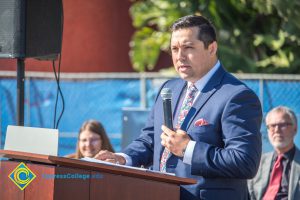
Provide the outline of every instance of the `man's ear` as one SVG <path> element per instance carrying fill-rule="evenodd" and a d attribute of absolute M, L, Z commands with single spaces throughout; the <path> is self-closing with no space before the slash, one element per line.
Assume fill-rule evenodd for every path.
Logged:
<path fill-rule="evenodd" d="M 211 55 L 215 55 L 217 52 L 217 50 L 218 46 L 216 41 L 213 42 L 208 46 L 209 52 Z"/>
<path fill-rule="evenodd" d="M 294 135 L 298 134 L 297 133 L 297 130 L 298 126 L 296 126 L 298 125 L 294 126 L 294 133 L 295 131 Z"/>

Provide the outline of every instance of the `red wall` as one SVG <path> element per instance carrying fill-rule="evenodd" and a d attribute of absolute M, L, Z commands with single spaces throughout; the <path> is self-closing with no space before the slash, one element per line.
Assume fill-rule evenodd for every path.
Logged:
<path fill-rule="evenodd" d="M 130 0 L 63 0 L 64 6 L 64 27 L 62 51 L 62 59 L 61 72 L 128 72 L 133 71 L 128 55 L 129 49 L 129 42 L 134 30 L 131 24 L 131 20 L 129 14 Z M 40 61 L 33 59 L 26 59 L 25 63 L 26 71 L 52 71 L 51 61 Z M 0 59 L 0 70 L 16 70 L 16 59 Z"/>

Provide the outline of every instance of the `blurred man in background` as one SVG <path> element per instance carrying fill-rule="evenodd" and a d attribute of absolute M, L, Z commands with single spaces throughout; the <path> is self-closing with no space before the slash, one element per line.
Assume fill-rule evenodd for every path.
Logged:
<path fill-rule="evenodd" d="M 268 131 L 268 137 L 270 142 L 274 149 L 274 151 L 263 155 L 262 158 L 259 170 L 255 178 L 248 182 L 250 196 L 252 200 L 291 200 L 300 199 L 300 152 L 294 143 L 294 138 L 297 132 L 297 119 L 295 113 L 287 107 L 280 106 L 271 110 L 266 117 L 266 123 Z"/>

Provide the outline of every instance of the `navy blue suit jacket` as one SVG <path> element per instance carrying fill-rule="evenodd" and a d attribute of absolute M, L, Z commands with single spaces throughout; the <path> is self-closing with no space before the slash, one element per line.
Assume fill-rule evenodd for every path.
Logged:
<path fill-rule="evenodd" d="M 207 199 L 216 200 L 220 199 L 241 200 L 248 198 L 247 187 L 247 179 L 254 177 L 258 169 L 261 156 L 261 138 L 260 129 L 262 117 L 261 105 L 258 98 L 252 90 L 251 90 L 240 81 L 230 74 L 221 66 L 211 78 L 203 89 L 190 110 L 182 125 L 182 129 L 186 131 L 192 140 L 196 141 L 195 149 L 193 153 L 191 165 L 183 163 L 183 158 L 172 155 L 167 162 L 167 172 L 174 173 L 180 177 L 187 177 L 197 179 L 197 184 L 184 186 L 181 186 L 181 200 Z M 141 135 L 126 148 L 124 152 L 132 158 L 133 166 L 152 165 L 154 170 L 159 170 L 159 166 L 161 155 L 163 151 L 160 136 L 162 132 L 161 126 L 164 122 L 163 117 L 163 107 L 161 97 L 158 95 L 145 127 L 142 131 Z M 171 89 L 173 93 L 172 102 L 173 112 L 180 107 L 179 103 L 180 97 L 185 90 L 187 82 L 181 79 L 174 79 L 164 83 L 162 88 L 166 87 Z M 209 123 L 203 126 L 196 126 L 195 121 L 202 118 Z M 175 124 L 177 121 L 176 116 L 173 116 L 175 120 Z"/>

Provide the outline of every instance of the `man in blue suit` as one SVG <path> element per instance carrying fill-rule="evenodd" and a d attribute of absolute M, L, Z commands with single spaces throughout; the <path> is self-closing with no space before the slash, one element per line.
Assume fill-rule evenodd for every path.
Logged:
<path fill-rule="evenodd" d="M 261 137 L 260 130 L 262 115 L 261 106 L 258 98 L 247 86 L 233 76 L 226 72 L 217 57 L 217 45 L 215 29 L 209 21 L 202 16 L 186 16 L 176 21 L 172 26 L 171 47 L 172 57 L 174 66 L 181 78 L 168 81 L 163 84 L 161 88 L 169 88 L 173 91 L 172 104 L 175 132 L 164 126 L 163 102 L 161 96 L 157 95 L 155 103 L 145 127 L 140 136 L 129 145 L 122 154 L 115 154 L 108 152 L 100 152 L 95 158 L 132 166 L 153 165 L 153 170 L 162 170 L 173 173 L 177 176 L 197 179 L 197 183 L 193 185 L 181 186 L 181 200 L 207 199 L 214 200 L 222 199 L 239 200 L 248 199 L 247 186 L 247 180 L 255 176 L 261 156 Z M 168 153 L 166 159 L 161 159 L 166 150 Z M 191 87 L 195 88 L 193 94 L 188 93 Z"/>

